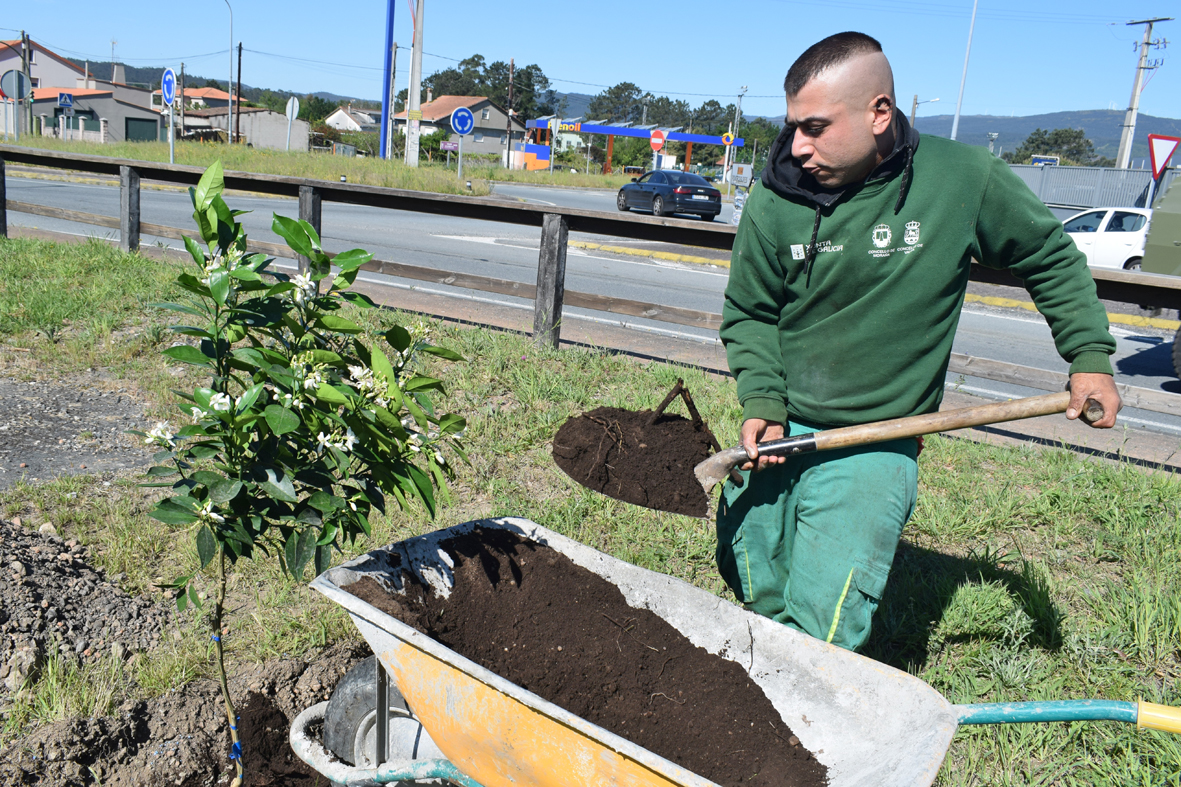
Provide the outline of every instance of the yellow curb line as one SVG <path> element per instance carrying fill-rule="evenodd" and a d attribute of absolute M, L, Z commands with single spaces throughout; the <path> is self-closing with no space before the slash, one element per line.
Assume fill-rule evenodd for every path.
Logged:
<path fill-rule="evenodd" d="M 1175 331 L 1181 328 L 1181 322 L 1177 321 L 1116 313 L 1108 313 L 1109 322 L 1138 327 L 1151 327 Z M 1019 308 L 1034 312 L 1038 312 L 1034 303 L 1009 298 L 971 294 L 966 294 L 964 299 L 966 303 L 973 302 L 998 307 Z"/>
<path fill-rule="evenodd" d="M 727 259 L 717 259 L 649 250 L 576 241 L 571 241 L 568 245 L 574 247 L 589 250 L 596 250 L 609 253 L 659 259 L 669 261 L 698 264 L 706 264 L 729 268 L 731 262 Z"/>

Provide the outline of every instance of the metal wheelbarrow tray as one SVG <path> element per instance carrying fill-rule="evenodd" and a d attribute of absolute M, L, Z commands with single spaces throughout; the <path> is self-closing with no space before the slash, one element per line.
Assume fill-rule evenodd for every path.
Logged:
<path fill-rule="evenodd" d="M 795 631 L 677 579 L 620 561 L 522 518 L 473 521 L 411 539 L 363 555 L 317 577 L 310 586 L 345 608 L 446 760 L 385 763 L 367 772 L 336 762 L 308 737 L 307 728 L 328 703 L 309 708 L 292 724 L 291 744 L 299 756 L 337 783 L 384 782 L 441 777 L 466 787 L 558 786 L 703 787 L 715 784 L 498 676 L 342 589 L 367 576 L 392 591 L 402 569 L 409 570 L 440 592 L 452 586 L 454 562 L 441 543 L 479 527 L 504 529 L 557 551 L 617 586 L 629 605 L 656 613 L 695 645 L 742 666 L 800 740 L 828 770 L 830 785 L 926 786 L 933 782 L 959 723 L 1105 719 L 1137 722 L 1137 704 L 1097 701 L 955 706 L 924 682 L 912 675 Z M 1140 702 L 1139 724 L 1181 732 L 1181 716 L 1177 710 Z"/>

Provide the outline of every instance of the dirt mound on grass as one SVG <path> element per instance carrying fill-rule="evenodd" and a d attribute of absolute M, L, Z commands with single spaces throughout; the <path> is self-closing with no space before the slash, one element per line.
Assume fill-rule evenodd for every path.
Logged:
<path fill-rule="evenodd" d="M 150 701 L 126 701 L 115 715 L 90 719 L 70 719 L 41 727 L 0 752 L 0 784 L 45 787 L 156 787 L 163 785 L 206 787 L 227 783 L 233 774 L 233 764 L 228 758 L 229 738 L 217 683 L 202 679 Z M 311 663 L 289 659 L 248 667 L 229 681 L 239 711 L 245 767 L 251 787 L 289 785 L 296 787 L 327 787 L 329 782 L 294 757 L 287 742 L 290 720 L 307 707 L 328 697 L 332 688 L 348 668 L 371 653 L 364 644 L 348 643 L 332 647 Z"/>
<path fill-rule="evenodd" d="M 173 618 L 169 607 L 127 594 L 86 562 L 88 551 L 74 540 L 65 541 L 55 534 L 29 531 L 13 523 L 0 521 L 0 680 L 0 704 L 31 675 L 35 676 L 48 655 L 69 662 L 91 663 L 112 654 L 124 659 L 158 644 L 169 631 Z"/>
<path fill-rule="evenodd" d="M 619 408 L 602 407 L 566 420 L 553 439 L 553 456 L 557 465 L 579 484 L 619 500 L 655 509 L 704 518 L 708 511 L 708 498 L 693 473 L 695 466 L 712 454 L 716 441 L 709 428 L 680 416 L 665 413 L 653 420 L 653 410 L 631 411 Z"/>
<path fill-rule="evenodd" d="M 87 563 L 87 549 L 76 543 L 0 520 L 0 720 L 1 726 L 13 711 L 14 694 L 42 670 L 49 655 L 79 665 L 110 657 L 134 658 L 137 651 L 152 651 L 174 628 L 173 602 L 154 602 L 127 594 Z M 120 705 L 114 715 L 89 719 L 69 719 L 39 727 L 0 751 L 0 784 L 69 787 L 100 784 L 106 787 L 144 787 L 170 784 L 203 787 L 225 782 L 233 767 L 228 757 L 229 738 L 217 683 L 203 679 L 149 701 L 129 700 Z M 239 711 L 245 761 L 253 785 L 328 785 L 292 755 L 287 739 L 290 719 L 309 706 L 326 698 L 348 667 L 370 654 L 364 643 L 347 643 L 331 648 L 311 663 L 289 658 L 241 668 L 229 684 Z"/>

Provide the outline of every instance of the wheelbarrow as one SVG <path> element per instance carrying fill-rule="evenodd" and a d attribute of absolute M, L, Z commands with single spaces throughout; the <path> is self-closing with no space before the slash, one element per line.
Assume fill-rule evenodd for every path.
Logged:
<path fill-rule="evenodd" d="M 706 787 L 716 784 L 583 719 L 494 674 L 342 589 L 368 575 L 388 588 L 397 571 L 409 569 L 438 592 L 447 593 L 453 581 L 453 560 L 440 543 L 477 527 L 502 528 L 552 548 L 616 585 L 631 606 L 648 609 L 668 622 L 695 645 L 742 666 L 803 744 L 827 767 L 831 787 L 866 784 L 922 787 L 933 783 L 958 725 L 1091 720 L 1114 720 L 1181 734 L 1181 709 L 1148 703 L 1095 700 L 953 705 L 922 679 L 795 631 L 677 579 L 623 562 L 522 518 L 473 521 L 390 545 L 348 562 L 317 577 L 311 586 L 345 608 L 377 657 L 376 700 L 369 705 L 373 724 L 357 733 L 371 741 L 369 760 L 361 768 L 337 760 L 308 731 L 325 717 L 327 701 L 305 710 L 293 723 L 289 737 L 295 754 L 337 785 L 444 780 L 465 787 L 561 787 L 612 785 L 623 787 Z"/>

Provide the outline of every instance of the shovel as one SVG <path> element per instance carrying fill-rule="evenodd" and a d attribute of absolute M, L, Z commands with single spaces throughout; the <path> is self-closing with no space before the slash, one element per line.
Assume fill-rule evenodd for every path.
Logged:
<path fill-rule="evenodd" d="M 967 408 L 963 408 L 805 434 L 759 443 L 759 456 L 789 456 L 870 444 L 952 430 L 1011 421 L 1065 412 L 1071 399 L 1069 391 Z M 738 465 L 750 460 L 744 448 L 736 446 L 718 452 L 696 466 L 695 476 L 707 494 Z M 1103 406 L 1093 399 L 1087 399 L 1082 416 L 1090 424 L 1104 417 Z"/>

